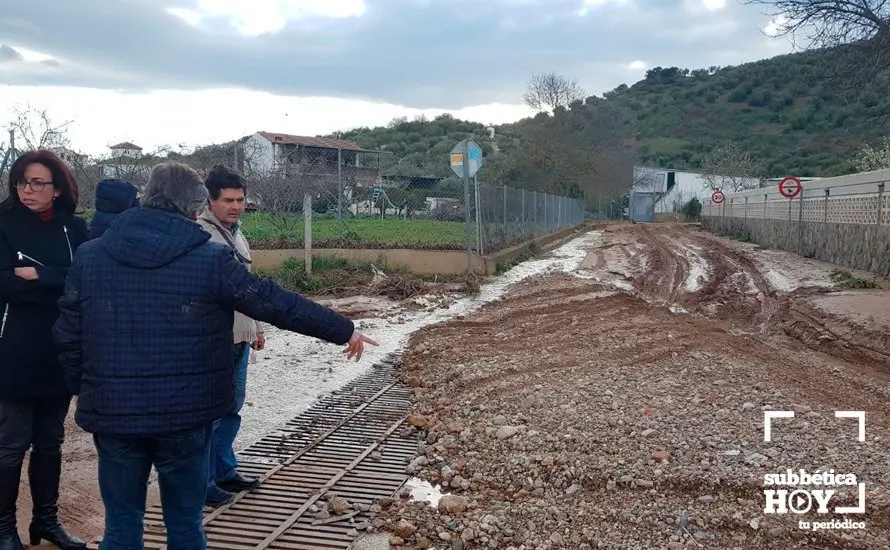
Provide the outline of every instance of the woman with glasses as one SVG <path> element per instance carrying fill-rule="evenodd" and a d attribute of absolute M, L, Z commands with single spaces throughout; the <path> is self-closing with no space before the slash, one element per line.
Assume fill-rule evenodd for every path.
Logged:
<path fill-rule="evenodd" d="M 36 545 L 45 540 L 64 550 L 84 549 L 85 542 L 65 531 L 58 518 L 58 501 L 64 424 L 71 400 L 53 341 L 52 328 L 59 314 L 57 303 L 62 293 L 67 273 L 79 245 L 89 239 L 85 220 L 74 215 L 78 200 L 78 188 L 72 172 L 58 156 L 46 149 L 26 152 L 14 162 L 9 173 L 9 197 L 0 204 L 0 358 L 0 550 L 23 550 L 16 526 L 16 505 L 24 456 L 30 448 L 28 475 L 33 507 L 29 529 L 30 543 Z"/>

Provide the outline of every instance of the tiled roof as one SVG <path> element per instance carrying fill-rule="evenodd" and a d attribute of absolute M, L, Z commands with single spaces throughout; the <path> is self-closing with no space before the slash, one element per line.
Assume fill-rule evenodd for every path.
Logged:
<path fill-rule="evenodd" d="M 138 150 L 142 150 L 142 148 L 130 142 L 124 142 L 108 147 L 111 149 L 121 149 Z"/>
<path fill-rule="evenodd" d="M 332 149 L 338 149 L 354 151 L 363 151 L 365 150 L 354 141 L 326 138 L 310 137 L 262 131 L 258 133 L 273 143 L 280 143 L 292 145 L 301 145 L 309 147 L 314 147 Z"/>

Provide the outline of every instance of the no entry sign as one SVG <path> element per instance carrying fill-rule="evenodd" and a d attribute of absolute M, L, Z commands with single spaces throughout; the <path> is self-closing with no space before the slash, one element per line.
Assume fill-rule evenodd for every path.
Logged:
<path fill-rule="evenodd" d="M 712 194 L 711 201 L 716 204 L 719 204 L 723 202 L 725 198 L 724 194 L 719 190 L 715 190 Z"/>
<path fill-rule="evenodd" d="M 779 192 L 786 198 L 792 199 L 798 195 L 802 190 L 802 185 L 800 180 L 793 176 L 788 176 L 781 180 L 779 184 Z"/>

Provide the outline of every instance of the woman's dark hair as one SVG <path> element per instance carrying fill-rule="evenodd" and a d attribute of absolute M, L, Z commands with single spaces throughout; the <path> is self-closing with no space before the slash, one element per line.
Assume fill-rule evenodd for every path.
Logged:
<path fill-rule="evenodd" d="M 234 189 L 243 189 L 246 195 L 247 187 L 243 177 L 240 173 L 223 165 L 218 164 L 213 167 L 207 175 L 204 181 L 204 184 L 208 191 L 210 199 L 215 200 L 219 198 L 222 190 L 227 188 Z"/>
<path fill-rule="evenodd" d="M 51 173 L 54 187 L 60 194 L 55 201 L 55 208 L 62 210 L 72 216 L 76 211 L 79 199 L 79 192 L 75 177 L 68 165 L 57 155 L 48 149 L 38 149 L 23 153 L 12 165 L 9 172 L 8 184 L 9 196 L 0 205 L 0 210 L 4 210 L 21 205 L 16 188 L 16 183 L 24 181 L 26 168 L 33 163 L 39 163 L 46 167 Z"/>

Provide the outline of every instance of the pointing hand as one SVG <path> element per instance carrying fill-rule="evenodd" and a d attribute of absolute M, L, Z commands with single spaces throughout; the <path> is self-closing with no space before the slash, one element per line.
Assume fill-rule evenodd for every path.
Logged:
<path fill-rule="evenodd" d="M 343 353 L 348 353 L 347 360 L 351 359 L 354 356 L 356 356 L 356 361 L 359 361 L 364 351 L 364 344 L 367 343 L 376 346 L 380 345 L 375 341 L 365 336 L 357 330 L 355 330 L 348 343 L 346 344 L 347 348 Z"/>

